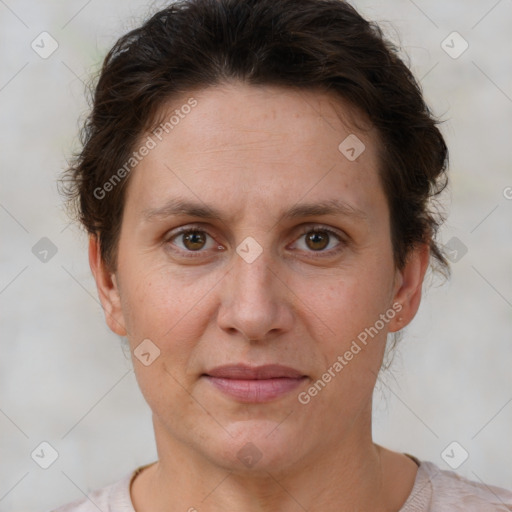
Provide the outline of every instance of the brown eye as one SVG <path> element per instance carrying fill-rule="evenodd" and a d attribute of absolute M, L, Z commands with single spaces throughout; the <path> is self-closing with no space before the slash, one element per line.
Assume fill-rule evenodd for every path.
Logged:
<path fill-rule="evenodd" d="M 331 229 L 319 227 L 317 228 L 306 227 L 302 232 L 301 236 L 296 240 L 295 245 L 302 251 L 312 253 L 321 253 L 318 255 L 332 255 L 343 249 L 346 244 L 341 235 Z"/>
<path fill-rule="evenodd" d="M 198 256 L 210 250 L 216 246 L 215 241 L 208 233 L 201 229 L 187 228 L 183 228 L 167 239 L 166 243 L 174 250 L 180 252 L 184 255 L 190 255 L 196 252 Z"/>
<path fill-rule="evenodd" d="M 183 245 L 188 249 L 192 251 L 196 251 L 202 249 L 206 242 L 206 238 L 204 233 L 199 231 L 190 231 L 182 234 Z"/>
<path fill-rule="evenodd" d="M 329 243 L 330 236 L 327 232 L 323 231 L 312 231 L 306 234 L 306 245 L 311 249 L 316 251 L 325 249 Z"/>

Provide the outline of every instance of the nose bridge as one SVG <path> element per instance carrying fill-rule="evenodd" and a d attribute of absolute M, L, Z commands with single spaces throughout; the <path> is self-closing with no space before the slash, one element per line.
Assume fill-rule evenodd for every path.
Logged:
<path fill-rule="evenodd" d="M 286 308 L 284 303 L 286 295 L 276 277 L 270 249 L 265 248 L 254 239 L 247 238 L 237 246 L 232 267 L 226 279 L 219 315 L 219 321 L 222 328 L 241 332 L 245 337 L 253 340 L 262 339 L 272 330 L 288 328 L 290 314 L 286 314 Z"/>
<path fill-rule="evenodd" d="M 240 300 L 248 300 L 249 302 L 260 301 L 268 302 L 272 301 L 272 297 L 274 290 L 273 281 L 275 278 L 274 273 L 271 269 L 272 263 L 269 248 L 265 248 L 257 241 L 252 237 L 247 237 L 236 247 L 236 256 L 234 257 L 233 274 L 233 283 Z"/>

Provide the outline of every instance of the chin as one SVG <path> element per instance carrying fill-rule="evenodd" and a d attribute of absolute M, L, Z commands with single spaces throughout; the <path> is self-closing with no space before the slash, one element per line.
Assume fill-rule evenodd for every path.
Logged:
<path fill-rule="evenodd" d="M 274 420 L 254 420 L 236 421 L 225 428 L 231 436 L 227 435 L 216 441 L 212 439 L 212 451 L 210 455 L 218 465 L 229 471 L 257 474 L 261 473 L 268 477 L 269 472 L 273 474 L 283 470 L 292 465 L 300 459 L 302 455 L 298 448 L 304 448 L 304 438 L 285 426 Z"/>

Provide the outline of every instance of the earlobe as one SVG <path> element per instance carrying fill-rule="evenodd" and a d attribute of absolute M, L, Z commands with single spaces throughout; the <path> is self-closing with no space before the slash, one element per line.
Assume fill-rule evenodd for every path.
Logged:
<path fill-rule="evenodd" d="M 390 324 L 389 332 L 395 332 L 401 329 L 411 322 L 418 310 L 421 301 L 423 280 L 429 263 L 430 253 L 430 248 L 428 244 L 423 243 L 418 245 L 410 252 L 403 269 L 397 271 L 397 276 L 393 304 L 400 304 L 400 310 Z"/>
<path fill-rule="evenodd" d="M 127 335 L 121 304 L 119 289 L 115 274 L 110 272 L 107 268 L 101 256 L 99 240 L 96 235 L 89 235 L 89 264 L 95 280 L 99 297 L 105 316 L 107 324 L 112 331 L 121 336 Z"/>

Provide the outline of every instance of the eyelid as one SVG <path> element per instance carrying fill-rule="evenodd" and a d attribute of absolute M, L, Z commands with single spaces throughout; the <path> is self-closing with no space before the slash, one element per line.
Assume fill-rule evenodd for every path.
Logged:
<path fill-rule="evenodd" d="M 300 236 L 294 240 L 293 244 L 304 235 L 313 232 L 324 232 L 329 234 L 329 236 L 334 236 L 338 240 L 339 244 L 335 248 L 325 251 L 306 251 L 314 257 L 326 257 L 335 255 L 343 249 L 348 243 L 347 238 L 339 231 L 334 228 L 326 226 L 316 223 L 310 223 L 305 225 L 301 226 Z"/>
<path fill-rule="evenodd" d="M 169 234 L 164 238 L 163 243 L 166 245 L 173 245 L 171 241 L 185 233 L 197 231 L 205 234 L 213 240 L 218 246 L 221 245 L 217 243 L 214 238 L 203 225 L 199 224 L 196 225 L 192 224 L 187 224 L 187 225 L 178 227 L 174 230 L 172 230 L 172 234 Z M 172 250 L 175 252 L 178 252 L 186 257 L 196 257 L 203 256 L 206 251 L 202 250 L 194 251 L 187 251 L 178 247 Z"/>
<path fill-rule="evenodd" d="M 301 230 L 300 233 L 303 234 L 308 233 L 312 231 L 324 231 L 335 235 L 342 240 L 343 236 L 343 232 L 340 230 L 333 227 L 318 223 L 311 222 L 300 226 Z"/>

